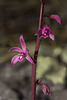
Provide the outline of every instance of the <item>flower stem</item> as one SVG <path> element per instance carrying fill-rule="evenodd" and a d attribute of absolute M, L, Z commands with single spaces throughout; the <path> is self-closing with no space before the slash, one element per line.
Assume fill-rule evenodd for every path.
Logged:
<path fill-rule="evenodd" d="M 35 100 L 36 87 L 36 72 L 37 60 L 38 53 L 40 44 L 40 39 L 38 35 L 37 37 L 36 44 L 34 56 L 34 63 L 36 63 L 32 65 L 32 96 L 31 100 Z M 38 31 L 42 26 L 43 17 L 44 5 L 44 1 L 46 0 L 41 0 L 41 8 L 40 13 L 39 26 Z"/>
<path fill-rule="evenodd" d="M 50 17 L 50 15 L 44 15 L 44 17 Z"/>

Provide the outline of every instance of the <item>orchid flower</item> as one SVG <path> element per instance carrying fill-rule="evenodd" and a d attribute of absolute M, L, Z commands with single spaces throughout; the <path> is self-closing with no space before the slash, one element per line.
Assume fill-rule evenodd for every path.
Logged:
<path fill-rule="evenodd" d="M 49 88 L 46 84 L 42 84 L 42 90 L 44 94 L 48 94 L 51 95 Z"/>
<path fill-rule="evenodd" d="M 14 47 L 9 50 L 9 52 L 14 51 L 18 51 L 19 53 L 13 57 L 11 61 L 12 65 L 16 64 L 18 60 L 20 63 L 22 61 L 24 57 L 31 63 L 34 64 L 34 62 L 28 53 L 29 51 L 26 47 L 26 45 L 22 35 L 20 37 L 20 41 L 22 49 L 18 48 L 19 47 Z"/>
<path fill-rule="evenodd" d="M 42 87 L 42 90 L 45 95 L 47 94 L 51 95 L 50 89 L 49 89 L 48 85 L 43 83 L 43 85 L 41 82 L 42 78 L 41 78 L 36 81 L 36 85 L 38 85 Z"/>
<path fill-rule="evenodd" d="M 44 38 L 50 37 L 53 41 L 54 40 L 54 36 L 49 27 L 49 25 L 44 25 L 43 29 L 38 30 L 35 35 L 38 35 L 43 37 Z"/>

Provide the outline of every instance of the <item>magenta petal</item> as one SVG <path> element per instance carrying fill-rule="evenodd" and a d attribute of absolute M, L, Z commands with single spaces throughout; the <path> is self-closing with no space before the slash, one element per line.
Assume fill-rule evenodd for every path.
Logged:
<path fill-rule="evenodd" d="M 44 38 L 47 38 L 49 36 L 47 35 L 42 34 L 43 39 Z"/>
<path fill-rule="evenodd" d="M 42 30 L 42 34 L 45 33 L 46 30 L 50 31 L 49 25 L 44 25 L 43 29 Z"/>
<path fill-rule="evenodd" d="M 28 53 L 26 57 L 26 58 L 30 63 L 34 64 L 34 62 Z"/>
<path fill-rule="evenodd" d="M 54 19 L 61 24 L 61 18 L 57 15 L 50 15 L 50 18 Z"/>
<path fill-rule="evenodd" d="M 18 59 L 19 63 L 20 62 L 23 60 L 23 56 L 19 56 Z"/>
<path fill-rule="evenodd" d="M 50 31 L 49 36 L 52 40 L 54 40 L 54 36 L 52 32 L 51 33 Z"/>
<path fill-rule="evenodd" d="M 50 96 L 50 91 L 48 86 L 45 84 L 42 85 L 42 90 L 45 95 L 48 93 Z"/>
<path fill-rule="evenodd" d="M 45 85 L 42 85 L 42 90 L 45 95 L 47 93 Z"/>
<path fill-rule="evenodd" d="M 45 24 L 44 27 L 50 27 L 50 25 Z"/>
<path fill-rule="evenodd" d="M 26 45 L 22 35 L 20 37 L 20 41 L 23 51 L 26 52 Z"/>
<path fill-rule="evenodd" d="M 13 65 L 17 63 L 18 59 L 19 56 L 17 55 L 13 57 L 11 61 L 12 66 Z"/>
<path fill-rule="evenodd" d="M 25 51 L 26 55 L 29 51 L 26 47 L 26 53 Z"/>
<path fill-rule="evenodd" d="M 36 35 L 41 35 L 42 33 L 42 29 L 38 30 L 35 34 Z"/>
<path fill-rule="evenodd" d="M 10 49 L 9 52 L 14 51 L 22 52 L 22 50 L 21 49 L 17 47 L 14 47 Z"/>

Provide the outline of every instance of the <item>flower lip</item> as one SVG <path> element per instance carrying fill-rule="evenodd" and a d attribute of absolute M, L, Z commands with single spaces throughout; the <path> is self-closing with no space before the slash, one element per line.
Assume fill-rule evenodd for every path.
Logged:
<path fill-rule="evenodd" d="M 44 26 L 43 30 L 42 31 L 42 36 L 45 38 L 47 38 L 49 35 L 50 30 L 48 26 Z"/>
<path fill-rule="evenodd" d="M 22 61 L 24 57 L 26 54 L 22 52 L 18 53 L 20 54 L 16 54 L 18 55 L 18 60 L 21 61 Z"/>

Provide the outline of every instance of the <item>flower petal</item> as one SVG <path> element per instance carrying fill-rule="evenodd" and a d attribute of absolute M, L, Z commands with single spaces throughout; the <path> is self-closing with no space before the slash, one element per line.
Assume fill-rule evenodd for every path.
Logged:
<path fill-rule="evenodd" d="M 42 28 L 42 33 L 45 33 L 46 30 L 50 31 L 49 25 L 44 25 L 43 30 Z"/>
<path fill-rule="evenodd" d="M 19 56 L 17 55 L 13 57 L 11 61 L 12 66 L 13 65 L 17 63 L 18 59 Z"/>
<path fill-rule="evenodd" d="M 36 35 L 41 35 L 42 33 L 42 29 L 38 30 L 35 34 Z"/>
<path fill-rule="evenodd" d="M 18 55 L 18 60 L 20 63 L 23 59 L 25 55 L 23 52 L 20 52 Z"/>
<path fill-rule="evenodd" d="M 26 47 L 26 53 L 25 51 L 26 55 L 29 51 Z"/>
<path fill-rule="evenodd" d="M 26 57 L 26 58 L 30 63 L 34 64 L 34 62 L 28 53 Z"/>
<path fill-rule="evenodd" d="M 51 33 L 50 31 L 49 36 L 52 40 L 54 40 L 54 36 L 52 32 Z"/>
<path fill-rule="evenodd" d="M 9 52 L 14 51 L 22 52 L 22 50 L 21 49 L 17 47 L 14 47 L 10 49 Z"/>
<path fill-rule="evenodd" d="M 43 28 L 46 27 L 50 27 L 50 25 L 45 24 Z"/>
<path fill-rule="evenodd" d="M 44 94 L 48 94 L 47 93 L 45 85 L 42 85 L 42 90 Z"/>
<path fill-rule="evenodd" d="M 20 41 L 23 51 L 26 52 L 26 46 L 25 42 L 23 38 L 23 35 L 20 36 Z"/>
<path fill-rule="evenodd" d="M 51 94 L 50 91 L 49 87 L 45 84 L 42 85 L 42 90 L 45 95 L 48 93 L 50 95 Z"/>
<path fill-rule="evenodd" d="M 18 60 L 20 63 L 23 59 L 23 56 L 19 56 Z"/>
<path fill-rule="evenodd" d="M 61 18 L 57 15 L 53 14 L 55 15 L 50 15 L 50 18 L 54 19 L 61 24 Z"/>

